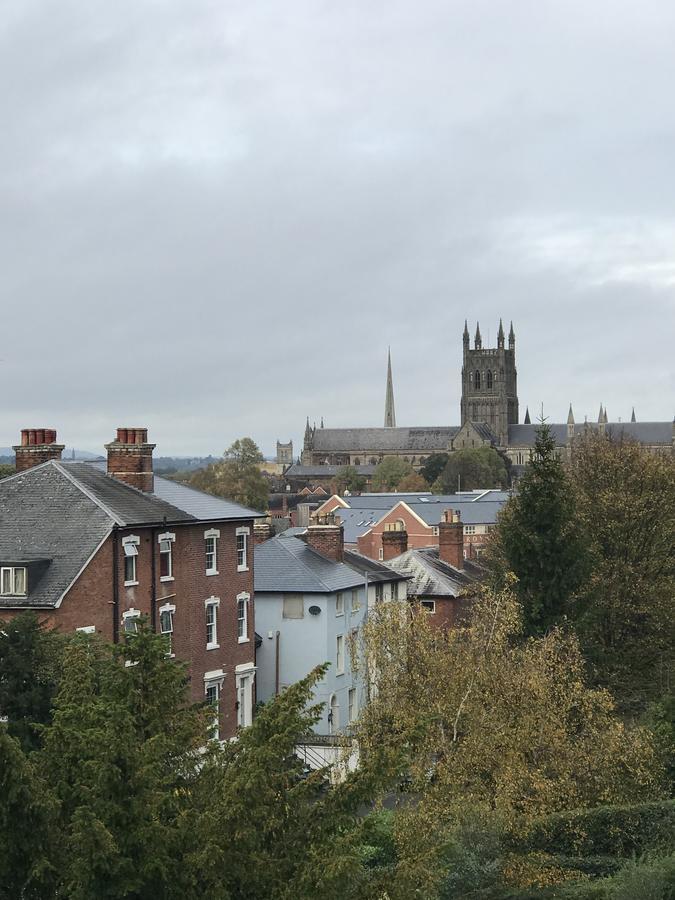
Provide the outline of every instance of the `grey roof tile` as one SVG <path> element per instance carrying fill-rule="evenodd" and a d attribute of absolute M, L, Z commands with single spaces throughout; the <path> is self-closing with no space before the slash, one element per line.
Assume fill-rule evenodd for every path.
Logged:
<path fill-rule="evenodd" d="M 29 573 L 27 598 L 0 597 L 0 607 L 10 608 L 23 607 L 46 608 L 55 606 L 88 560 L 112 529 L 113 519 L 56 466 L 49 463 L 0 481 L 0 562 L 17 562 L 24 560 L 49 559 L 49 564 L 37 583 L 33 582 Z"/>
<path fill-rule="evenodd" d="M 256 593 L 263 592 L 328 593 L 363 585 L 363 576 L 348 565 L 328 559 L 315 551 L 299 538 L 278 536 L 255 546 L 254 580 Z"/>
<path fill-rule="evenodd" d="M 408 596 L 421 598 L 430 597 L 455 597 L 472 584 L 480 581 L 484 573 L 479 566 L 466 560 L 464 570 L 458 570 L 439 559 L 438 547 L 411 549 L 389 561 L 389 566 L 409 578 L 408 587 Z"/>

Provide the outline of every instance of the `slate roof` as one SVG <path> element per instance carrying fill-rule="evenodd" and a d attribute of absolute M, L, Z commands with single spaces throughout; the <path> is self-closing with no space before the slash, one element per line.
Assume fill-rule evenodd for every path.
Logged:
<path fill-rule="evenodd" d="M 365 493 L 347 496 L 342 498 L 352 509 L 364 508 L 373 509 L 390 509 L 398 502 L 403 501 L 409 504 L 417 502 L 450 506 L 459 503 L 474 503 L 489 502 L 498 500 L 504 502 L 510 497 L 510 492 L 496 489 L 478 491 L 471 491 L 449 494 L 433 494 L 429 492 L 416 492 Z"/>
<path fill-rule="evenodd" d="M 437 426 L 408 428 L 403 427 L 347 428 L 328 428 L 318 429 L 314 432 L 312 450 L 316 452 L 380 452 L 393 451 L 430 452 L 446 450 L 450 441 L 458 431 L 459 427 Z"/>
<path fill-rule="evenodd" d="M 460 510 L 462 523 L 466 525 L 487 524 L 494 524 L 506 500 L 499 500 L 487 502 L 463 501 L 455 499 L 436 502 L 414 502 L 403 497 L 383 507 L 363 508 L 336 508 L 335 514 L 343 524 L 345 544 L 356 544 L 359 536 L 366 533 L 403 499 L 407 506 L 430 527 L 438 525 L 442 520 L 444 510 L 451 508 Z"/>
<path fill-rule="evenodd" d="M 46 557 L 51 561 L 35 586 L 29 572 L 28 597 L 0 597 L 0 606 L 14 608 L 26 607 L 47 608 L 55 606 L 79 572 L 110 531 L 112 523 L 110 516 L 98 506 L 71 480 L 56 466 L 49 463 L 0 481 L 0 561 L 9 563 Z M 50 515 L 44 515 L 47 507 Z"/>
<path fill-rule="evenodd" d="M 672 424 L 668 422 L 615 422 L 606 424 L 606 433 L 615 437 L 625 436 L 647 445 L 658 444 L 670 445 L 672 441 Z M 508 426 L 508 438 L 509 446 L 519 446 L 530 447 L 534 446 L 538 424 L 517 424 Z M 558 446 L 565 446 L 567 439 L 567 424 L 549 424 Z M 591 422 L 574 425 L 574 436 L 579 436 L 583 434 L 586 427 L 597 431 L 598 423 Z"/>
<path fill-rule="evenodd" d="M 464 570 L 459 570 L 440 560 L 438 547 L 411 549 L 387 562 L 389 566 L 408 578 L 408 597 L 427 598 L 456 597 L 462 591 L 481 580 L 485 572 L 477 564 L 465 560 Z"/>
<path fill-rule="evenodd" d="M 305 593 L 330 593 L 364 585 L 364 576 L 347 564 L 328 559 L 310 547 L 298 537 L 284 537 L 280 535 L 255 546 L 254 585 L 256 593 L 275 593 L 282 592 Z"/>
<path fill-rule="evenodd" d="M 15 563 L 45 560 L 38 574 L 29 571 L 28 595 L 24 597 L 0 597 L 0 608 L 50 608 L 56 605 L 114 526 L 136 526 L 218 520 L 238 520 L 259 517 L 259 513 L 155 476 L 153 494 L 144 493 L 107 475 L 101 464 L 52 460 L 0 481 L 0 563 Z"/>
<path fill-rule="evenodd" d="M 361 573 L 363 578 L 367 575 L 369 583 L 383 583 L 401 580 L 402 576 L 400 572 L 394 570 L 387 565 L 371 559 L 355 551 L 345 549 L 344 554 L 344 561 Z"/>

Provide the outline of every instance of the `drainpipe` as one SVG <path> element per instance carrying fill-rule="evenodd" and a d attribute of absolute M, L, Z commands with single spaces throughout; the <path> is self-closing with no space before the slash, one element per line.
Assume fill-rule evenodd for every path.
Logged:
<path fill-rule="evenodd" d="M 119 643 L 119 579 L 118 564 L 119 560 L 118 537 L 118 530 L 117 526 L 113 526 L 112 533 L 112 578 L 113 600 L 113 643 Z"/>
<path fill-rule="evenodd" d="M 276 630 L 275 651 L 275 695 L 279 695 L 280 681 L 280 631 Z"/>
<path fill-rule="evenodd" d="M 156 557 L 155 553 L 156 533 L 154 529 L 151 529 L 151 627 L 153 632 L 157 632 L 156 593 Z"/>

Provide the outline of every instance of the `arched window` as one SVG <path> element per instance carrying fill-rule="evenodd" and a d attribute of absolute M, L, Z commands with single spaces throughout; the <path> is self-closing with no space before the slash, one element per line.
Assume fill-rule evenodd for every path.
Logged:
<path fill-rule="evenodd" d="M 491 371 L 488 371 L 487 374 L 486 379 L 486 383 L 487 389 L 492 389 L 493 385 L 493 376 Z"/>
<path fill-rule="evenodd" d="M 332 694 L 330 698 L 328 720 L 330 734 L 336 734 L 339 728 L 339 707 L 336 695 Z"/>
<path fill-rule="evenodd" d="M 474 389 L 479 390 L 481 386 L 481 378 L 480 371 L 476 370 L 474 376 Z"/>

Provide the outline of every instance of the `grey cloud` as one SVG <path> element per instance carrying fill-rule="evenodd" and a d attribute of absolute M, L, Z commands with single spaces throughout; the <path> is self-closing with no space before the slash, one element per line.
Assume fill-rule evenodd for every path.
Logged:
<path fill-rule="evenodd" d="M 147 424 L 161 452 L 219 452 L 238 435 L 251 434 L 269 452 L 276 437 L 301 439 L 305 414 L 337 426 L 381 423 L 387 346 L 391 343 L 398 419 L 407 425 L 457 422 L 463 318 L 495 334 L 500 314 L 517 326 L 520 401 L 561 420 L 571 399 L 578 415 L 595 415 L 602 399 L 612 416 L 664 419 L 672 417 L 675 243 L 672 85 L 675 63 L 670 47 L 675 11 L 670 3 L 494 2 L 246 2 L 13 2 L 0 12 L 0 114 L 5 125 L 0 150 L 0 262 L 5 340 L 0 365 L 5 398 L 0 418 L 0 444 L 11 443 L 23 425 L 55 425 L 66 442 L 97 450 L 119 424 Z"/>

